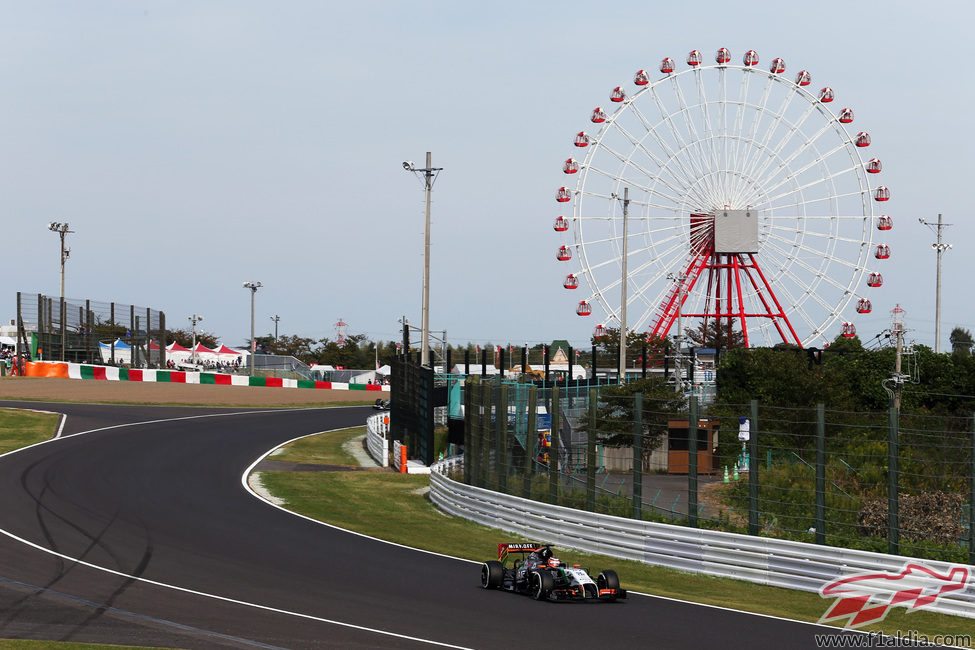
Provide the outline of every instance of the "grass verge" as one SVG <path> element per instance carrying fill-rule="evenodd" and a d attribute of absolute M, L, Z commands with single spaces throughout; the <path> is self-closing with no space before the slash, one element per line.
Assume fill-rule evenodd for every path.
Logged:
<path fill-rule="evenodd" d="M 27 411 L 12 409 L 0 409 L 0 453 L 4 453 L 50 439 L 55 434 L 60 415 Z"/>
<path fill-rule="evenodd" d="M 398 543 L 480 562 L 496 557 L 498 541 L 517 540 L 517 536 L 446 515 L 432 505 L 425 493 L 430 481 L 427 476 L 364 472 L 261 472 L 265 487 L 294 511 L 331 524 Z M 580 564 L 597 572 L 604 568 L 616 568 L 628 590 L 816 623 L 832 602 L 815 594 L 759 585 L 743 581 L 706 576 L 559 548 L 558 553 L 564 561 Z M 918 611 L 907 616 L 907 610 L 895 607 L 880 625 L 865 628 L 893 635 L 913 631 L 931 638 L 937 635 L 972 635 L 972 619 Z M 363 434 L 360 428 L 323 434 L 302 440 L 300 447 L 301 463 L 319 455 L 334 464 L 336 451 L 347 441 Z M 479 580 L 479 569 L 471 566 L 471 581 Z"/>

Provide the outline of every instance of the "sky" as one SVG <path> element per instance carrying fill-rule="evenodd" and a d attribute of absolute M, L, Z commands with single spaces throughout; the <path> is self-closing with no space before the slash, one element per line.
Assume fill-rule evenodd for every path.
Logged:
<path fill-rule="evenodd" d="M 579 298 L 561 287 L 566 269 L 555 260 L 555 189 L 565 183 L 560 163 L 573 154 L 572 139 L 616 85 L 631 87 L 636 69 L 654 70 L 665 55 L 682 62 L 690 49 L 700 49 L 709 61 L 718 47 L 729 47 L 736 59 L 751 47 L 767 62 L 778 56 L 832 87 L 871 135 L 892 197 L 884 209 L 896 222 L 886 241 L 893 251 L 868 317 L 848 311 L 864 340 L 888 327 L 895 303 L 905 308 L 908 339 L 935 346 L 935 234 L 917 221 L 945 216 L 944 241 L 954 246 L 943 255 L 942 350 L 953 326 L 975 330 L 975 309 L 970 288 L 975 227 L 964 206 L 975 175 L 970 118 L 975 100 L 969 30 L 975 10 L 965 2 L 842 2 L 751 4 L 720 2 L 392 2 L 96 1 L 0 2 L 0 223 L 4 224 L 2 320 L 15 318 L 16 292 L 59 295 L 59 241 L 49 222 L 69 222 L 66 296 L 134 304 L 164 311 L 170 328 L 188 328 L 191 314 L 203 314 L 202 328 L 230 346 L 244 345 L 250 334 L 250 293 L 241 283 L 260 280 L 255 309 L 257 335 L 271 334 L 278 314 L 280 334 L 335 339 L 337 320 L 371 340 L 397 340 L 402 316 L 420 326 L 423 261 L 424 195 L 422 181 L 401 167 L 409 159 L 421 167 L 427 151 L 441 171 L 432 194 L 430 327 L 455 343 L 531 344 L 561 339 L 587 347 L 599 314 L 584 319 L 574 314 Z"/>

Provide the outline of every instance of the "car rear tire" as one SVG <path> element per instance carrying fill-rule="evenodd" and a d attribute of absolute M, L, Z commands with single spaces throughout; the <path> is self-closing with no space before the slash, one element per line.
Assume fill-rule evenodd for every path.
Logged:
<path fill-rule="evenodd" d="M 481 577 L 481 586 L 486 589 L 496 589 L 501 587 L 503 583 L 504 571 L 502 564 L 497 561 L 488 561 L 482 564 Z"/>
<path fill-rule="evenodd" d="M 536 600 L 546 600 L 554 587 L 554 581 L 551 575 L 544 571 L 536 570 L 531 572 L 529 579 L 529 594 Z"/>
<path fill-rule="evenodd" d="M 596 583 L 600 592 L 605 589 L 611 589 L 618 593 L 620 589 L 620 582 L 618 576 L 614 570 L 603 570 L 597 577 Z M 617 599 L 617 595 L 600 595 L 600 599 L 613 601 Z"/>

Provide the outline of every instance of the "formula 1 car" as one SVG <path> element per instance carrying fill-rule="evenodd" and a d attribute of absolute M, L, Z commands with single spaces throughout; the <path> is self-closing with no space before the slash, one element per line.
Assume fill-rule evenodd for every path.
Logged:
<path fill-rule="evenodd" d="M 554 557 L 550 546 L 531 542 L 498 543 L 498 560 L 489 560 L 481 566 L 481 586 L 486 589 L 499 589 L 526 594 L 537 600 L 592 600 L 613 601 L 627 598 L 626 591 L 620 587 L 620 582 L 615 570 L 603 570 L 594 581 L 588 570 L 577 565 L 569 566 Z M 519 554 L 525 559 L 515 559 L 511 568 L 506 565 L 510 554 Z"/>

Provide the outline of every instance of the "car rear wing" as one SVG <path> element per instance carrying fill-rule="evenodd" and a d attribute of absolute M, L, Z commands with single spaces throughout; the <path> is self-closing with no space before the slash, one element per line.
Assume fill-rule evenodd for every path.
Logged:
<path fill-rule="evenodd" d="M 504 563 L 509 553 L 518 553 L 525 554 L 533 552 L 540 551 L 549 545 L 533 542 L 516 542 L 514 543 L 498 543 L 498 560 Z"/>

